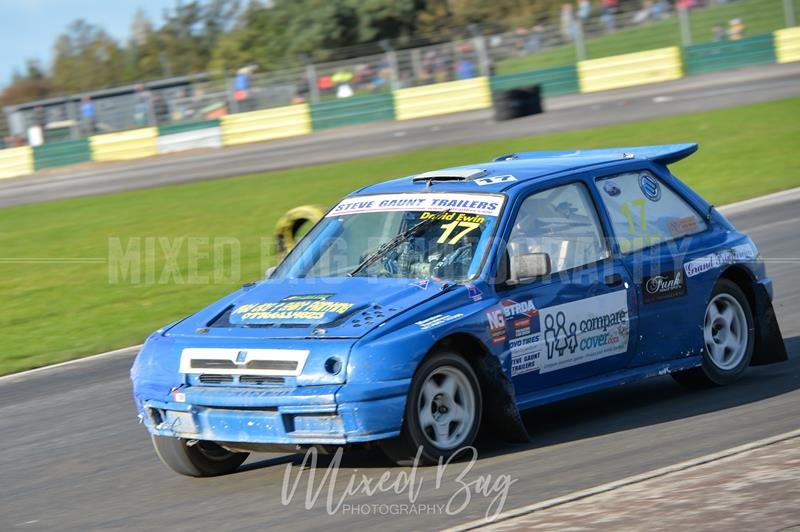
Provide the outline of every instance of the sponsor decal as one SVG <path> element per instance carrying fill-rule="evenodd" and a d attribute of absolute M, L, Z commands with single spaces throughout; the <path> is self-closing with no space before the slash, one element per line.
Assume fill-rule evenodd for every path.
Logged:
<path fill-rule="evenodd" d="M 493 343 L 499 343 L 504 342 L 507 338 L 506 326 L 502 308 L 494 308 L 486 313 L 487 320 L 489 327 L 491 339 Z"/>
<path fill-rule="evenodd" d="M 545 373 L 619 354 L 627 351 L 629 336 L 629 320 L 626 290 L 614 292 L 539 310 L 543 327 L 544 353 L 540 361 L 540 372 Z"/>
<path fill-rule="evenodd" d="M 603 184 L 603 189 L 605 193 L 612 197 L 620 196 L 621 190 L 617 184 L 612 181 L 608 180 Z"/>
<path fill-rule="evenodd" d="M 510 341 L 511 351 L 511 373 L 512 377 L 517 375 L 539 371 L 542 351 L 541 346 L 540 335 L 538 334 Z"/>
<path fill-rule="evenodd" d="M 724 265 L 740 262 L 753 261 L 756 257 L 756 252 L 753 246 L 749 244 L 744 244 L 707 255 L 691 261 L 684 264 L 684 269 L 687 277 L 693 277 Z"/>
<path fill-rule="evenodd" d="M 247 304 L 237 307 L 231 312 L 230 323 L 269 323 L 277 321 L 317 321 L 322 320 L 329 316 L 336 317 L 348 311 L 354 305 L 349 303 L 321 300 L 304 300 L 298 300 Z"/>
<path fill-rule="evenodd" d="M 687 216 L 687 217 L 675 219 L 669 222 L 668 223 L 668 230 L 673 237 L 677 237 L 697 232 L 698 228 L 698 224 L 696 218 L 693 216 Z"/>
<path fill-rule="evenodd" d="M 431 329 L 452 321 L 462 318 L 465 315 L 462 313 L 457 313 L 459 314 L 447 315 L 441 314 L 430 317 L 420 321 L 415 322 L 421 329 L 426 330 Z"/>
<path fill-rule="evenodd" d="M 475 285 L 471 284 L 467 284 L 468 296 L 473 302 L 476 302 L 482 300 L 482 293 Z"/>
<path fill-rule="evenodd" d="M 520 301 L 509 299 L 502 299 L 499 307 L 496 311 L 502 319 L 504 340 L 508 338 L 511 355 L 511 377 L 538 371 L 542 348 L 540 331 L 539 312 L 532 299 Z"/>
<path fill-rule="evenodd" d="M 655 202 L 660 200 L 661 196 L 661 192 L 660 185 L 656 179 L 647 174 L 641 174 L 638 179 L 640 189 L 645 197 L 649 200 Z"/>
<path fill-rule="evenodd" d="M 419 280 L 411 283 L 410 282 L 411 286 L 415 286 L 424 290 L 426 290 L 430 284 L 430 280 L 425 279 L 427 280 Z"/>
<path fill-rule="evenodd" d="M 686 295 L 687 291 L 684 272 L 680 270 L 677 271 L 667 272 L 656 275 L 643 277 L 642 288 L 643 301 L 646 304 Z"/>
<path fill-rule="evenodd" d="M 325 215 L 331 217 L 369 212 L 418 211 L 426 211 L 439 212 L 447 210 L 462 213 L 489 216 L 498 216 L 504 202 L 504 197 L 498 195 L 457 193 L 401 193 L 351 197 L 343 200 Z"/>
<path fill-rule="evenodd" d="M 335 294 L 297 294 L 287 296 L 280 300 L 283 302 L 294 301 L 316 301 L 327 300 Z"/>
<path fill-rule="evenodd" d="M 480 186 L 484 186 L 499 183 L 504 183 L 513 182 L 517 181 L 516 177 L 512 175 L 503 175 L 501 176 L 496 176 L 479 178 L 474 180 L 475 183 Z"/>

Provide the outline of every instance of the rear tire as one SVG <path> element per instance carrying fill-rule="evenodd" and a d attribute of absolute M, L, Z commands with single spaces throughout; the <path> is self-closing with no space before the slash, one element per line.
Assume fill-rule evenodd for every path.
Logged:
<path fill-rule="evenodd" d="M 161 461 L 175 472 L 185 476 L 200 477 L 218 476 L 233 472 L 247 459 L 249 453 L 230 452 L 215 443 L 206 441 L 198 441 L 192 445 L 187 445 L 189 440 L 179 438 L 151 435 L 152 441 L 156 452 Z"/>
<path fill-rule="evenodd" d="M 421 464 L 435 464 L 440 459 L 450 458 L 456 451 L 473 443 L 480 426 L 482 407 L 482 397 L 479 382 L 473 369 L 464 358 L 453 352 L 439 351 L 430 356 L 421 363 L 412 380 L 406 404 L 403 428 L 400 436 L 382 443 L 380 447 L 389 458 L 401 466 L 412 465 L 419 451 Z"/>
<path fill-rule="evenodd" d="M 715 286 L 706 309 L 703 327 L 704 339 L 703 361 L 702 366 L 671 374 L 678 383 L 692 389 L 699 389 L 730 384 L 738 380 L 750 363 L 752 357 L 754 344 L 754 322 L 751 309 L 746 296 L 738 285 L 727 279 L 721 278 Z"/>

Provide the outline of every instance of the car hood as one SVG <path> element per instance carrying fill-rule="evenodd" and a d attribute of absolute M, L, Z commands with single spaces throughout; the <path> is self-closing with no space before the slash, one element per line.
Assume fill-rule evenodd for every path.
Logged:
<path fill-rule="evenodd" d="M 166 334 L 170 336 L 202 335 L 206 337 L 309 338 L 359 338 L 404 311 L 438 296 L 449 286 L 435 281 L 354 277 L 346 278 L 267 280 L 248 286 L 172 327 Z"/>

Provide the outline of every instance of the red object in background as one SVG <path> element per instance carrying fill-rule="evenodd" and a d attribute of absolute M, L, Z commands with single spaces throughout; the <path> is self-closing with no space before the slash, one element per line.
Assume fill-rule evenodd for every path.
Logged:
<path fill-rule="evenodd" d="M 326 76 L 319 77 L 318 83 L 318 87 L 322 90 L 326 90 L 331 89 L 333 85 L 333 81 L 331 76 Z"/>
<path fill-rule="evenodd" d="M 248 91 L 244 90 L 239 90 L 234 92 L 234 99 L 237 101 L 242 101 L 248 98 Z"/>

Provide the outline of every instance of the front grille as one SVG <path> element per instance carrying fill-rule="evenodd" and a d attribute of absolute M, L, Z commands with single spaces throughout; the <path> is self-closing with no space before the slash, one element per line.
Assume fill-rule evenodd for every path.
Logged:
<path fill-rule="evenodd" d="M 239 384 L 266 385 L 283 385 L 286 381 L 281 377 L 277 377 L 254 375 L 241 375 L 239 378 Z"/>
<path fill-rule="evenodd" d="M 191 369 L 238 369 L 265 370 L 273 370 L 292 371 L 296 370 L 298 363 L 291 360 L 286 361 L 282 360 L 255 360 L 242 364 L 237 365 L 233 361 L 224 359 L 193 359 L 191 362 Z"/>
<path fill-rule="evenodd" d="M 198 378 L 199 382 L 206 384 L 216 384 L 233 383 L 233 375 L 205 374 L 201 374 Z"/>
<path fill-rule="evenodd" d="M 248 369 L 259 370 L 275 370 L 292 371 L 296 370 L 298 364 L 297 361 L 291 360 L 253 360 L 242 366 Z"/>

